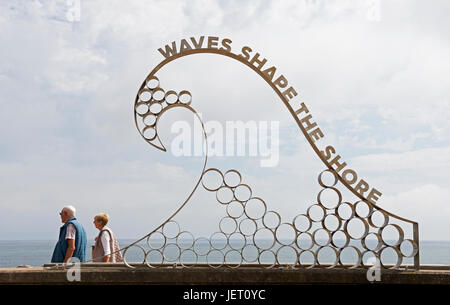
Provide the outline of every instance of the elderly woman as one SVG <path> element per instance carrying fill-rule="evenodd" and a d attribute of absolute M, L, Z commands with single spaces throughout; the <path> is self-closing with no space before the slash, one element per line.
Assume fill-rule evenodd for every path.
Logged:
<path fill-rule="evenodd" d="M 116 238 L 114 234 L 109 227 L 106 226 L 109 220 L 109 216 L 103 213 L 95 216 L 94 219 L 94 224 L 96 228 L 100 231 L 98 236 L 95 239 L 95 245 L 93 246 L 92 257 L 94 262 L 119 262 L 123 261 L 122 255 L 119 251 L 119 246 Z"/>

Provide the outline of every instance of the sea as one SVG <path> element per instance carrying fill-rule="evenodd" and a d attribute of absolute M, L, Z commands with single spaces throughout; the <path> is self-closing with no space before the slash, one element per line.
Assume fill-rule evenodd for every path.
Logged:
<path fill-rule="evenodd" d="M 147 253 L 147 264 L 160 263 L 164 256 L 166 262 L 177 262 L 220 263 L 237 265 L 248 262 L 271 264 L 278 262 L 283 264 L 295 263 L 298 255 L 292 248 L 279 246 L 263 253 L 264 243 L 259 251 L 253 246 L 231 242 L 227 247 L 219 251 L 211 251 L 209 243 L 197 243 L 193 251 L 184 250 L 183 241 L 179 241 L 178 246 L 172 244 L 158 250 L 151 250 L 145 242 L 140 243 L 139 247 L 135 246 L 129 249 L 126 254 L 126 260 L 130 263 L 142 263 L 146 258 L 145 250 Z M 56 240 L 1 240 L 0 245 L 0 268 L 8 268 L 22 266 L 42 266 L 50 262 Z M 421 265 L 443 265 L 450 266 L 450 241 L 420 241 L 419 255 Z M 325 248 L 318 256 L 320 263 L 327 264 L 336 262 L 336 253 L 330 248 Z M 341 254 L 340 260 L 345 264 L 354 264 L 358 259 L 358 255 L 354 249 L 349 248 Z M 387 251 L 382 258 L 384 264 L 396 264 L 397 256 L 394 251 Z M 303 264 L 312 264 L 314 257 L 305 253 L 300 259 Z M 119 242 L 120 248 L 131 244 L 134 240 L 122 238 Z M 402 263 L 412 265 L 412 258 L 405 258 Z M 87 260 L 91 259 L 90 249 L 91 243 L 87 249 Z"/>

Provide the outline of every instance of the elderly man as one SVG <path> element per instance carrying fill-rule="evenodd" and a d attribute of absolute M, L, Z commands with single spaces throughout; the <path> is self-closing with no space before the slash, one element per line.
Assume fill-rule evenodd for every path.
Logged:
<path fill-rule="evenodd" d="M 86 250 L 86 245 L 87 239 L 85 231 L 81 224 L 76 220 L 75 215 L 76 209 L 72 206 L 65 206 L 60 213 L 61 220 L 64 224 L 60 229 L 58 242 L 55 247 L 51 261 L 53 263 L 68 263 L 71 257 L 77 257 L 81 262 L 85 262 Z"/>

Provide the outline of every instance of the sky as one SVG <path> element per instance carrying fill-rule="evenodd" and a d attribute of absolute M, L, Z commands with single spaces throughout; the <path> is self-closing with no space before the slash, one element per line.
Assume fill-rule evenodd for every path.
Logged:
<path fill-rule="evenodd" d="M 450 119 L 450 25 L 448 1 L 339 1 L 335 0 L 237 1 L 104 1 L 25 0 L 0 2 L 0 239 L 56 239 L 61 224 L 58 212 L 68 203 L 77 207 L 77 217 L 85 227 L 89 237 L 97 235 L 91 219 L 98 213 L 105 212 L 111 216 L 110 225 L 119 238 L 139 238 L 154 229 L 174 211 L 190 193 L 200 174 L 203 162 L 202 157 L 178 157 L 170 152 L 156 150 L 143 140 L 135 126 L 133 110 L 137 91 L 147 75 L 164 57 L 156 50 L 168 44 L 192 37 L 213 36 L 232 39 L 232 51 L 238 54 L 242 46 L 249 46 L 275 66 L 298 92 L 297 99 L 305 103 L 325 136 L 319 145 L 333 145 L 348 165 L 370 184 L 383 193 L 377 205 L 395 214 L 419 222 L 421 240 L 450 240 Z M 264 198 L 269 209 L 279 212 L 287 223 L 315 202 L 319 188 L 316 176 L 326 168 L 318 159 L 281 101 L 260 77 L 240 63 L 218 55 L 194 55 L 174 61 L 158 72 L 161 88 L 178 91 L 189 90 L 192 94 L 192 105 L 206 121 L 234 121 L 279 122 L 279 163 L 273 167 L 260 167 L 260 157 L 211 157 L 207 167 L 240 170 L 244 184 L 251 186 L 253 195 Z M 211 236 L 226 213 L 225 207 L 217 203 L 213 193 L 199 190 L 176 218 L 182 228 L 200 236 Z M 158 132 L 166 144 L 177 136 L 170 129 L 175 120 L 193 120 L 188 112 L 174 111 L 161 120 Z M 343 188 L 344 201 L 354 202 L 358 199 Z"/>

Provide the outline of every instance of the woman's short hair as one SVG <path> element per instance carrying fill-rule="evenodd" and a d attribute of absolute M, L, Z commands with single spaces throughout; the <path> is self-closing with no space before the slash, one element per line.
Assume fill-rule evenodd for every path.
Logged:
<path fill-rule="evenodd" d="M 102 223 L 104 227 L 108 222 L 109 220 L 109 216 L 105 213 L 101 213 L 96 215 L 95 215 L 94 219 L 97 221 Z"/>

